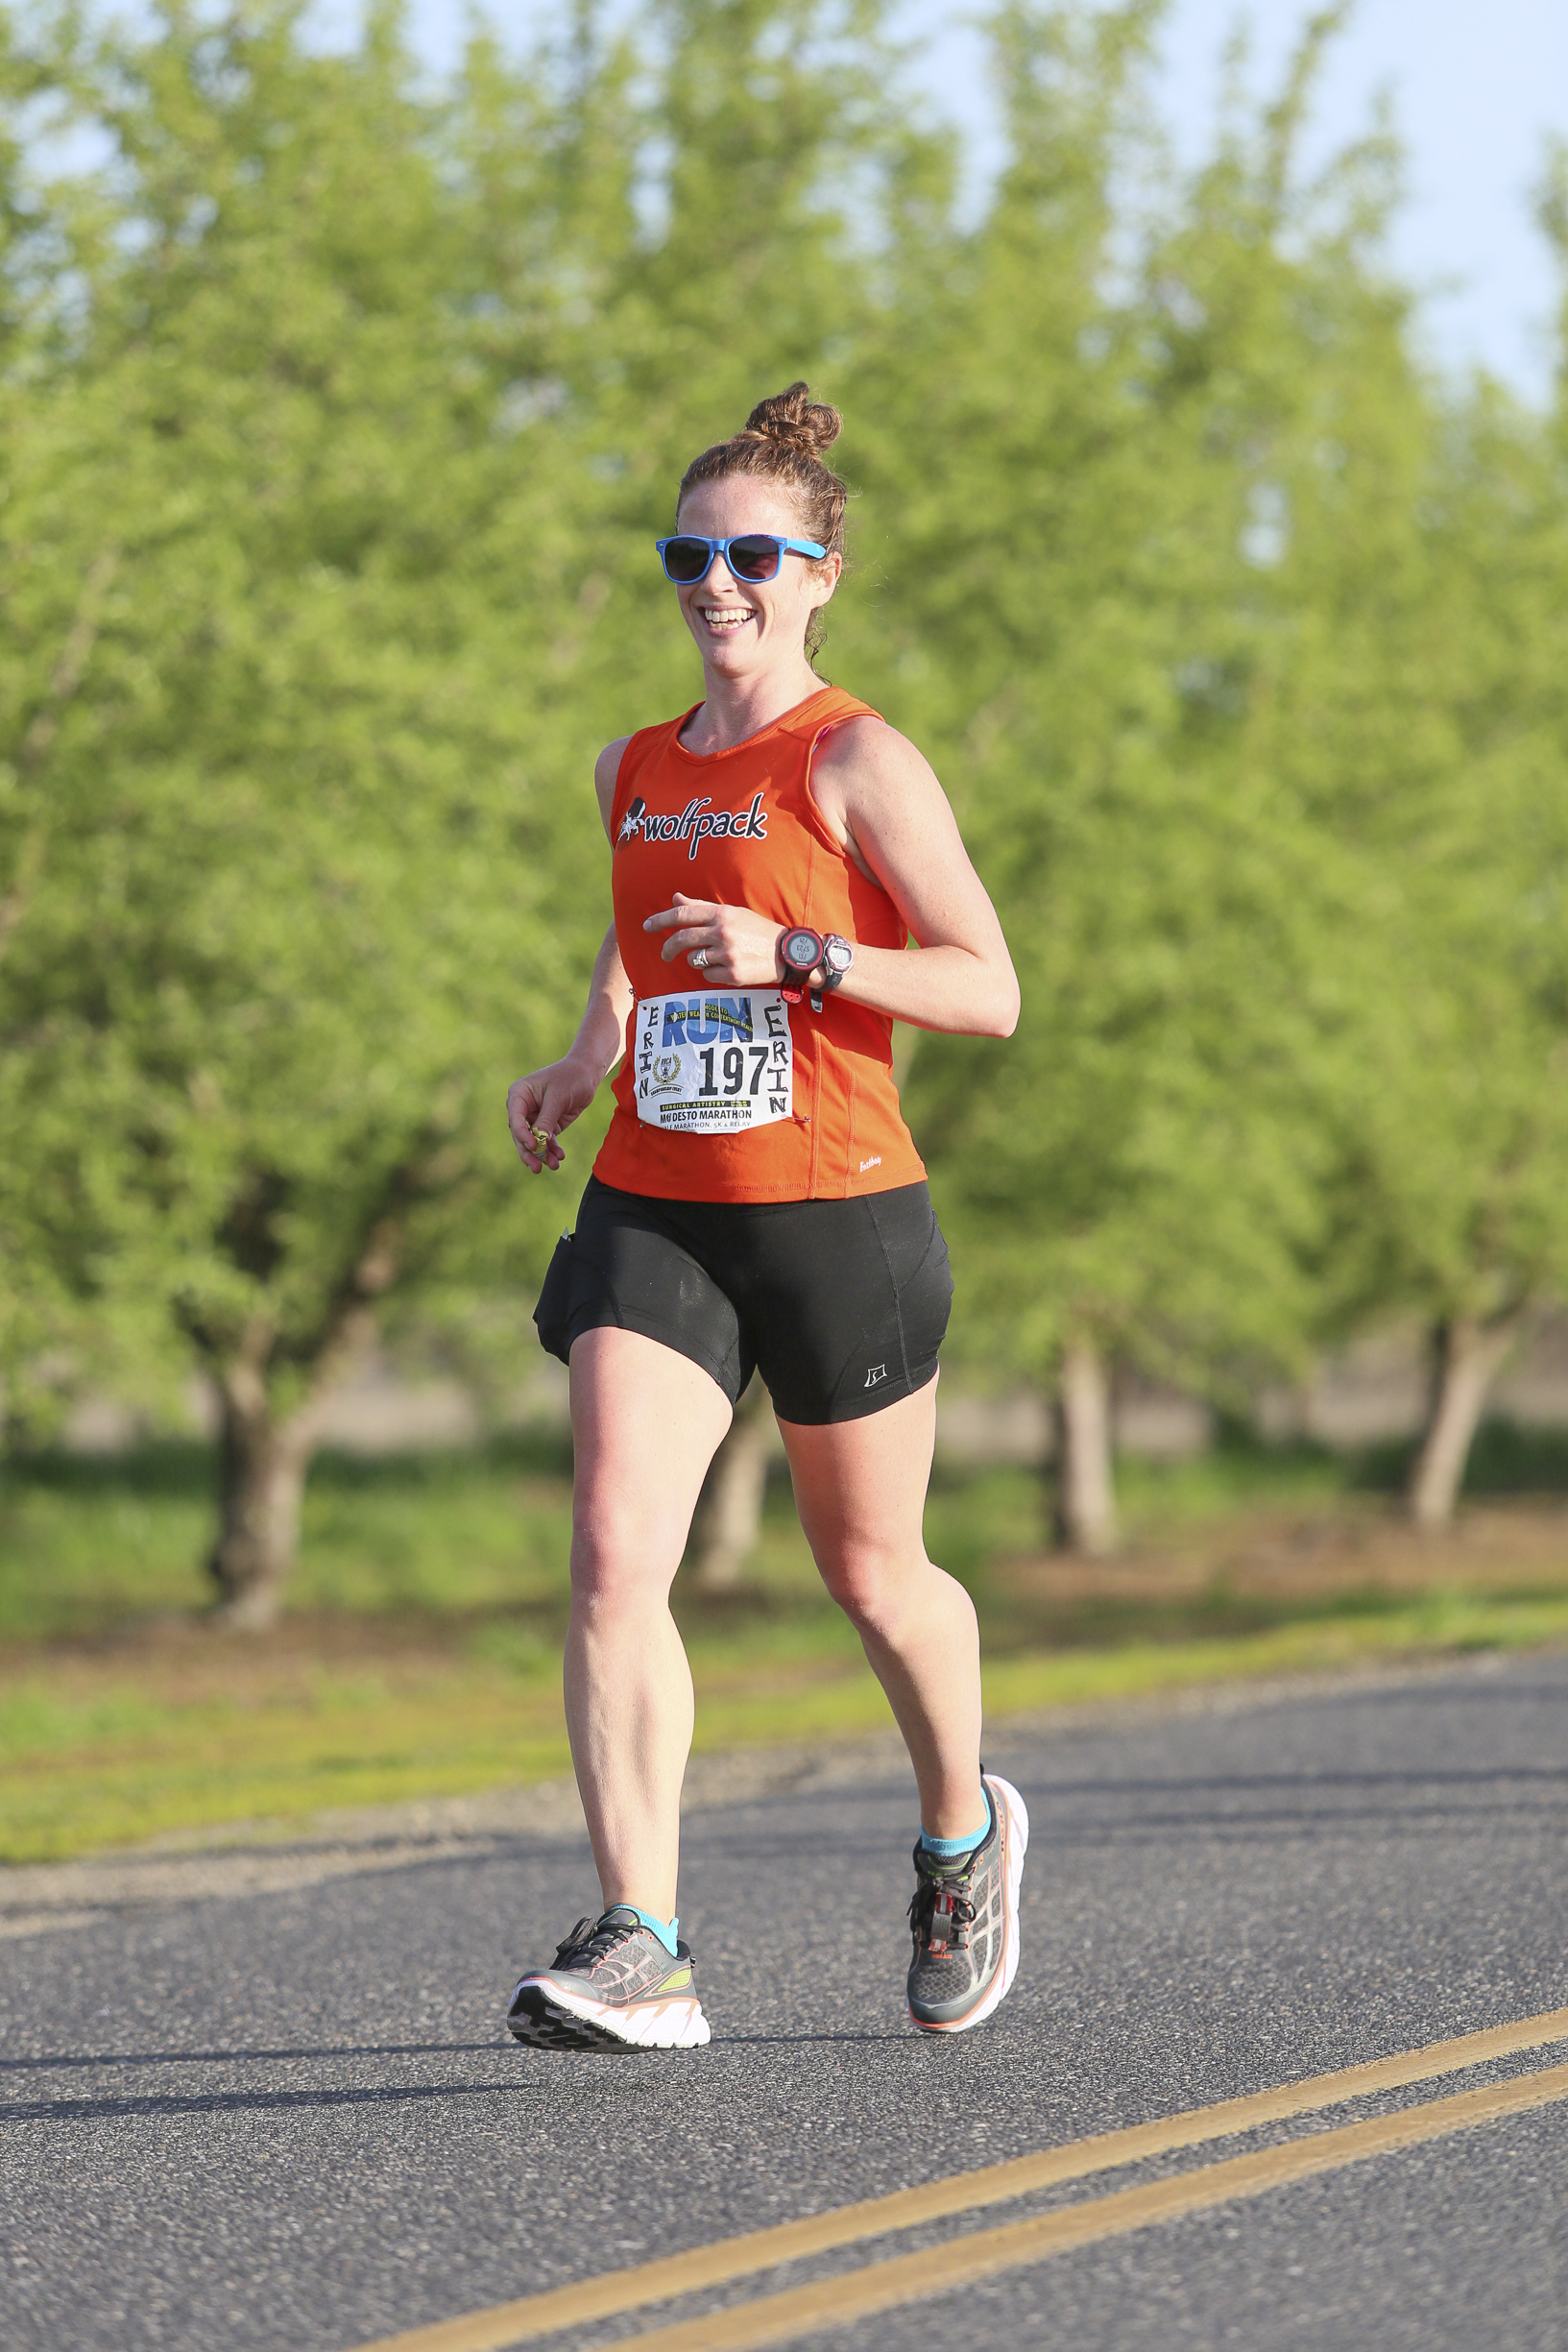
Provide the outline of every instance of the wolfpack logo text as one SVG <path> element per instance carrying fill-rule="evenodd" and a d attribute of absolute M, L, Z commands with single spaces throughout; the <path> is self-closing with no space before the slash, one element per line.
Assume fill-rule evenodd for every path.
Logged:
<path fill-rule="evenodd" d="M 689 801 L 680 815 L 651 813 L 640 797 L 634 798 L 623 816 L 616 837 L 617 848 L 640 838 L 643 842 L 689 841 L 689 857 L 694 861 L 700 843 L 706 839 L 733 837 L 765 840 L 767 822 L 762 791 L 756 793 L 748 811 L 711 812 L 711 796 Z"/>

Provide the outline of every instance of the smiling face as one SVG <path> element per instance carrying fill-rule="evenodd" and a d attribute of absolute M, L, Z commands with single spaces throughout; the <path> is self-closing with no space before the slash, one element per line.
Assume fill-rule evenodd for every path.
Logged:
<path fill-rule="evenodd" d="M 804 636 L 812 613 L 831 599 L 842 563 L 835 553 L 819 562 L 785 552 L 777 578 L 763 585 L 736 580 L 722 558 L 715 558 L 703 581 L 677 590 L 681 610 L 708 669 L 727 679 L 751 678 L 782 666 L 805 664 Z M 680 508 L 677 529 L 710 538 L 732 538 L 753 533 L 798 538 L 810 537 L 791 497 L 774 482 L 733 473 L 693 487 Z"/>

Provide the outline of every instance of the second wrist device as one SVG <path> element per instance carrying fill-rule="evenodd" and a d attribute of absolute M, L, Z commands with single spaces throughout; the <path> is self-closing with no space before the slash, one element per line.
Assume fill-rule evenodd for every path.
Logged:
<path fill-rule="evenodd" d="M 854 963 L 855 956 L 853 945 L 839 934 L 827 934 L 823 941 L 822 961 L 825 977 L 821 984 L 824 991 L 830 992 L 837 987 Z"/>

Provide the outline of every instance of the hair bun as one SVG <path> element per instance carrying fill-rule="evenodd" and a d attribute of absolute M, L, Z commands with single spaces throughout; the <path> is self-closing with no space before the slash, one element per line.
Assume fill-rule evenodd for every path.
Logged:
<path fill-rule="evenodd" d="M 767 441 L 806 458 L 816 459 L 837 439 L 841 428 L 841 415 L 833 406 L 810 400 L 808 384 L 800 379 L 781 394 L 760 401 L 747 419 L 744 434 Z"/>

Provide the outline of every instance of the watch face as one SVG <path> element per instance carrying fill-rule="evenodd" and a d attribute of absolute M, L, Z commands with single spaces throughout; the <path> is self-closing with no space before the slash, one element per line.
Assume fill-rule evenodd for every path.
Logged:
<path fill-rule="evenodd" d="M 823 955 L 823 940 L 814 931 L 802 927 L 787 932 L 781 945 L 782 958 L 786 967 L 808 973 L 821 962 Z"/>
<path fill-rule="evenodd" d="M 854 962 L 854 952 L 849 942 L 838 937 L 825 942 L 825 958 L 830 968 L 840 973 L 848 971 Z"/>

